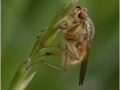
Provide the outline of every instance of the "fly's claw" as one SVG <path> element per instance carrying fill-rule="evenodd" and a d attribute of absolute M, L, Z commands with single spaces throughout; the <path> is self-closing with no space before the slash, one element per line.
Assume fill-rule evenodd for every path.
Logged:
<path fill-rule="evenodd" d="M 41 37 L 37 36 L 37 40 L 38 39 Z"/>
<path fill-rule="evenodd" d="M 60 48 L 60 42 L 58 45 L 58 48 Z"/>
<path fill-rule="evenodd" d="M 54 53 L 46 52 L 45 56 L 46 54 L 48 56 L 53 54 Z"/>
<path fill-rule="evenodd" d="M 59 28 L 63 30 L 67 29 L 63 27 L 58 25 Z"/>

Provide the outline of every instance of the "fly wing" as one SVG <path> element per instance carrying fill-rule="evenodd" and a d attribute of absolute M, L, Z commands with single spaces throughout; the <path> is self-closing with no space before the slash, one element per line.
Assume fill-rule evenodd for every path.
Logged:
<path fill-rule="evenodd" d="M 87 54 L 83 61 L 82 60 L 80 71 L 79 81 L 79 85 L 82 85 L 85 77 L 87 67 L 88 59 L 88 54 Z"/>
<path fill-rule="evenodd" d="M 82 59 L 80 71 L 79 81 L 79 85 L 82 85 L 85 77 L 87 66 L 88 59 L 89 53 L 89 42 L 86 38 L 86 40 L 84 40 L 81 46 L 83 47 L 81 50 L 81 55 Z"/>

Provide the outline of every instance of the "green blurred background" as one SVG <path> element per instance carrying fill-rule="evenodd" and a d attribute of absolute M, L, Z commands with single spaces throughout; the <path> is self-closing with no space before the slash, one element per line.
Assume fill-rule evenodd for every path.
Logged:
<path fill-rule="evenodd" d="M 79 79 L 79 74 L 80 64 L 75 65 L 71 65 L 66 72 L 61 72 L 43 65 L 39 64 L 40 65 L 35 65 L 30 72 L 30 74 L 35 71 L 37 71 L 36 75 L 26 89 L 27 90 L 118 90 L 119 84 L 119 10 L 119 1 L 117 0 L 79 0 L 77 5 L 83 6 L 87 8 L 89 12 L 89 15 L 93 22 L 95 27 L 95 37 L 93 41 L 94 41 L 91 48 L 91 52 L 89 58 L 89 59 L 86 76 L 83 85 L 81 86 L 78 85 Z M 36 36 L 40 34 L 40 30 L 44 29 L 49 26 L 52 20 L 57 12 L 67 1 L 68 0 L 3 0 L 1 1 L 2 5 L 2 22 L 1 27 L 2 25 L 2 35 L 1 33 L 2 39 L 2 76 L 1 74 L 2 82 L 2 90 L 7 90 L 14 76 L 17 69 L 20 65 L 23 62 L 27 59 L 36 41 Z M 53 60 L 53 57 L 46 57 L 47 60 L 52 63 L 59 66 L 60 67 L 62 67 L 62 63 L 60 57 L 61 56 L 55 56 Z M 57 41 L 56 39 L 54 42 Z"/>

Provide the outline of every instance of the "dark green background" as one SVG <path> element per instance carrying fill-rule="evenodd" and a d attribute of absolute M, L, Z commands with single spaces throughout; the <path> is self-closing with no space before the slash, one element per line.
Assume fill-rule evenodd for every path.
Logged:
<path fill-rule="evenodd" d="M 78 83 L 80 64 L 75 65 L 71 65 L 66 72 L 61 72 L 40 64 L 39 65 L 35 65 L 30 72 L 30 74 L 34 72 L 35 71 L 37 71 L 36 75 L 26 89 L 27 90 L 118 90 L 119 84 L 119 10 L 119 1 L 117 0 L 79 0 L 78 5 L 83 6 L 87 8 L 89 12 L 89 15 L 93 22 L 95 27 L 95 37 L 93 41 L 94 41 L 91 48 L 91 51 L 88 64 L 86 76 L 84 82 L 82 86 L 79 86 Z M 2 90 L 7 90 L 12 80 L 17 69 L 20 65 L 23 62 L 27 59 L 36 41 L 36 36 L 40 34 L 40 30 L 41 30 L 49 26 L 52 20 L 57 12 L 67 1 L 68 0 L 2 0 L 2 25 L 2 35 L 2 71 Z M 55 56 L 53 60 L 49 60 L 53 58 L 51 57 L 46 57 L 46 59 L 58 66 L 62 67 L 61 62 L 60 56 Z"/>

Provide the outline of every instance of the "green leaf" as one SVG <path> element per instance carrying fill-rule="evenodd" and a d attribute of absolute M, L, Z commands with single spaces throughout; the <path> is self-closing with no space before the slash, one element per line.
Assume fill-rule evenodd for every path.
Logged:
<path fill-rule="evenodd" d="M 30 82 L 36 73 L 35 71 L 33 74 L 32 74 L 28 77 L 22 82 L 21 83 L 18 90 L 24 90 Z"/>

